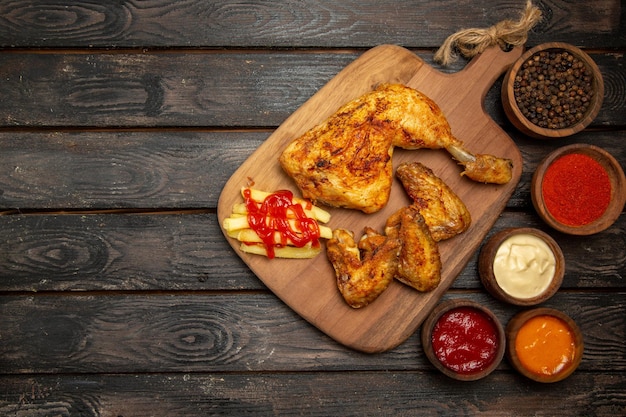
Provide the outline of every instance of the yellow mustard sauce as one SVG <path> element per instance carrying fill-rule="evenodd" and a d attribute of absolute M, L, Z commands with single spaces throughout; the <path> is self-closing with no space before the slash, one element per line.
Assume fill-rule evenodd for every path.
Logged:
<path fill-rule="evenodd" d="M 496 253 L 493 264 L 493 270 L 497 282 L 504 292 L 516 298 L 527 299 L 540 295 L 548 288 L 555 274 L 556 262 L 555 255 L 544 240 L 531 234 L 517 234 L 508 238 L 501 244 Z"/>

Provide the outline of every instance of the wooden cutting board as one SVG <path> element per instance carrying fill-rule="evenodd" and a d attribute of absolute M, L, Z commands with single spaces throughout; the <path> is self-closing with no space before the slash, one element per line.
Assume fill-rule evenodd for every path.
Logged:
<path fill-rule="evenodd" d="M 233 204 L 242 201 L 240 189 L 253 181 L 255 188 L 270 191 L 289 189 L 299 196 L 295 183 L 285 174 L 278 162 L 278 157 L 288 143 L 331 115 L 342 105 L 384 82 L 402 83 L 421 91 L 437 102 L 450 123 L 453 133 L 473 153 L 489 153 L 514 160 L 513 179 L 506 185 L 479 184 L 460 176 L 461 169 L 444 150 L 395 150 L 393 156 L 394 168 L 403 161 L 420 161 L 434 170 L 464 201 L 472 216 L 472 225 L 466 232 L 440 244 L 442 264 L 442 281 L 434 291 L 422 294 L 396 281 L 376 300 L 362 309 L 353 309 L 346 304 L 337 289 L 335 275 L 324 251 L 312 260 L 272 259 L 240 252 L 237 240 L 226 237 L 236 252 L 266 286 L 302 317 L 338 342 L 356 350 L 373 353 L 391 349 L 403 342 L 418 328 L 473 255 L 505 206 L 521 177 L 522 158 L 514 142 L 484 111 L 483 103 L 485 95 L 494 82 L 522 53 L 522 48 L 516 48 L 509 52 L 502 52 L 498 47 L 490 48 L 472 60 L 461 72 L 446 75 L 434 69 L 413 53 L 399 46 L 383 45 L 369 50 L 343 70 L 296 111 L 248 158 L 226 183 L 218 202 L 218 217 L 221 224 L 230 214 Z M 332 217 L 327 226 L 352 230 L 358 239 L 366 225 L 381 231 L 387 218 L 399 208 L 410 203 L 403 189 L 396 179 L 387 206 L 377 213 L 368 215 L 352 210 L 327 208 Z"/>

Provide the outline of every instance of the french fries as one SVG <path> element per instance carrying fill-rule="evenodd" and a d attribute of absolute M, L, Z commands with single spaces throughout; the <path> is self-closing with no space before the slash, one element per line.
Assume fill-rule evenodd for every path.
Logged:
<path fill-rule="evenodd" d="M 318 224 L 328 222 L 331 214 L 306 200 L 291 197 L 291 201 L 282 205 L 276 210 L 266 213 L 254 211 L 262 207 L 268 196 L 276 197 L 277 194 L 250 188 L 242 188 L 243 203 L 234 204 L 231 215 L 223 221 L 223 227 L 228 236 L 236 239 L 241 242 L 240 251 L 270 257 L 301 259 L 314 257 L 321 252 L 319 238 L 330 239 L 332 235 L 332 231 L 329 227 Z M 264 230 L 263 237 L 250 224 L 250 213 L 248 213 L 248 199 L 253 202 L 255 221 L 262 222 L 261 226 Z M 281 230 L 277 228 L 270 230 L 265 229 L 278 223 L 289 230 Z M 281 194 L 280 198 L 287 199 L 290 194 Z M 280 213 L 280 218 L 274 217 L 276 213 Z"/>
<path fill-rule="evenodd" d="M 302 259 L 306 259 L 313 258 L 321 252 L 321 246 L 314 247 L 310 245 L 302 247 L 287 246 L 281 247 L 276 247 L 273 249 L 275 257 L 279 258 Z M 264 246 L 257 244 L 253 245 L 242 243 L 241 248 L 243 252 L 266 256 L 269 257 L 267 250 Z"/>
<path fill-rule="evenodd" d="M 316 219 L 318 222 L 327 223 L 330 219 L 330 213 L 324 210 L 317 206 L 313 205 L 310 201 L 302 199 L 297 198 L 293 198 L 293 202 L 301 205 L 307 214 L 308 217 Z M 272 193 L 263 191 L 256 189 L 248 188 L 250 191 L 250 197 L 253 201 L 261 203 Z M 244 191 L 247 188 L 242 188 L 242 196 Z"/>

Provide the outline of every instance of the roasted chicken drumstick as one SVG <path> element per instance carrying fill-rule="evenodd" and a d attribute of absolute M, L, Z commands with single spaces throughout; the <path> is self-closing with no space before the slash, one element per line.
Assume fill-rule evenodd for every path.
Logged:
<path fill-rule="evenodd" d="M 342 106 L 334 115 L 291 142 L 280 155 L 279 160 L 282 167 L 295 181 L 305 198 L 325 203 L 331 206 L 359 209 L 366 213 L 373 213 L 384 207 L 389 197 L 393 176 L 391 159 L 394 146 L 409 149 L 446 149 L 464 168 L 463 175 L 476 181 L 500 184 L 508 182 L 512 176 L 512 164 L 510 160 L 488 155 L 471 154 L 452 134 L 448 122 L 435 102 L 418 91 L 400 84 L 383 84 L 374 90 Z"/>

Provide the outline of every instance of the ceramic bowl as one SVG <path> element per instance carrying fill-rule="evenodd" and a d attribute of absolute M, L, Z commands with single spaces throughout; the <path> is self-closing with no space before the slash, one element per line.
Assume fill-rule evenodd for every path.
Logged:
<path fill-rule="evenodd" d="M 421 335 L 421 339 L 425 354 L 434 367 L 446 375 L 457 380 L 464 381 L 474 381 L 485 377 L 495 370 L 502 360 L 505 350 L 506 339 L 503 327 L 495 315 L 487 308 L 473 301 L 464 299 L 451 299 L 439 303 L 427 318 L 422 326 Z M 495 332 L 495 349 L 491 361 L 478 369 L 465 371 L 455 370 L 445 365 L 439 358 L 436 349 L 433 345 L 433 332 L 437 324 L 442 317 L 451 311 L 466 308 L 480 315 L 487 322 L 491 324 Z M 469 334 L 476 335 L 474 331 L 470 330 Z"/>
<path fill-rule="evenodd" d="M 569 136 L 579 132 L 589 125 L 597 115 L 601 107 L 604 95 L 604 85 L 602 76 L 595 62 L 584 52 L 575 46 L 564 43 L 553 42 L 539 45 L 527 51 L 510 67 L 505 76 L 501 91 L 503 107 L 506 115 L 513 125 L 524 134 L 538 139 L 551 139 Z M 563 84 L 554 82 L 551 87 L 556 89 L 549 92 L 550 87 L 533 85 L 523 86 L 528 90 L 523 93 L 516 89 L 522 81 L 523 68 L 526 62 L 535 58 L 540 54 L 547 51 L 567 52 L 578 59 L 586 66 L 586 73 L 591 73 L 591 89 L 593 93 L 585 112 L 581 113 L 581 117 L 574 122 L 566 126 L 552 127 L 543 127 L 538 124 L 538 120 L 533 123 L 532 116 L 526 117 L 520 108 L 517 99 L 522 94 L 529 94 L 535 101 L 536 97 L 548 97 L 566 94 L 571 90 L 569 83 L 579 81 L 582 77 L 571 79 Z M 570 111 L 561 106 L 546 99 L 542 107 L 546 114 L 551 111 L 550 118 L 563 117 Z M 545 116 L 537 115 L 539 120 L 545 119 Z M 559 97 L 560 104 L 566 100 Z M 559 90 L 562 84 L 564 91 Z M 566 103 L 567 107 L 574 103 Z"/>
<path fill-rule="evenodd" d="M 507 342 L 507 357 L 514 368 L 524 376 L 535 381 L 545 383 L 551 383 L 560 381 L 568 377 L 574 372 L 581 362 L 584 348 L 582 333 L 574 321 L 568 316 L 561 311 L 550 308 L 536 308 L 521 312 L 514 316 L 509 322 L 506 328 Z M 532 319 L 540 316 L 550 316 L 561 320 L 569 330 L 572 336 L 573 344 L 573 348 L 571 359 L 568 364 L 557 372 L 544 374 L 535 372 L 529 369 L 524 363 L 521 353 L 517 351 L 516 342 L 520 332 L 524 325 Z M 545 347 L 540 356 L 545 359 L 547 347 Z"/>
<path fill-rule="evenodd" d="M 543 231 L 533 228 L 509 228 L 496 233 L 483 246 L 480 252 L 478 266 L 481 282 L 490 294 L 501 301 L 520 306 L 530 306 L 543 303 L 555 294 L 561 286 L 565 269 L 565 260 L 561 249 L 554 239 Z M 517 250 L 508 245 L 502 248 L 510 249 L 498 256 L 504 262 L 508 262 L 514 276 L 506 281 L 502 275 L 496 277 L 494 270 L 494 262 L 499 249 L 509 238 L 522 237 L 526 235 L 539 239 L 548 246 L 535 248 L 535 252 L 530 252 L 527 247 L 516 244 Z M 552 253 L 554 260 L 554 271 L 546 281 L 534 281 L 535 276 L 540 276 L 540 271 L 534 268 L 545 268 L 544 264 L 536 261 L 536 254 L 548 251 Z M 537 272 L 529 275 L 524 271 Z"/>
<path fill-rule="evenodd" d="M 539 216 L 551 227 L 561 232 L 573 235 L 591 235 L 607 229 L 615 222 L 622 212 L 626 201 L 626 179 L 622 168 L 617 160 L 608 152 L 594 145 L 580 144 L 574 144 L 559 148 L 545 157 L 538 166 L 533 175 L 531 185 L 531 196 L 532 202 Z M 558 159 L 569 154 L 584 154 L 596 160 L 604 169 L 608 175 L 611 188 L 611 195 L 607 206 L 602 215 L 589 223 L 582 225 L 574 226 L 566 224 L 556 218 L 547 208 L 543 190 L 543 181 L 549 167 Z"/>

